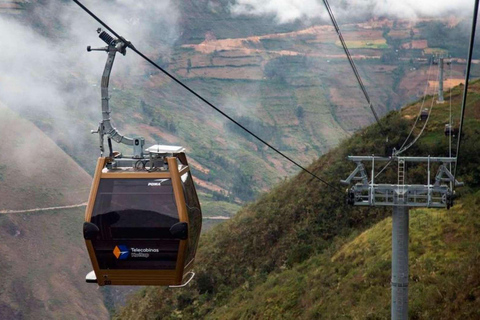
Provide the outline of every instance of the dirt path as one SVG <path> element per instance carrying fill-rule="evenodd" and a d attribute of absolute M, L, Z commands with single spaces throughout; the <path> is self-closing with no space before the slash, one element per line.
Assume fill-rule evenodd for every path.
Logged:
<path fill-rule="evenodd" d="M 62 209 L 67 209 L 72 208 L 83 207 L 87 205 L 86 201 L 85 203 L 80 204 L 64 206 L 51 207 L 43 208 L 36 208 L 24 210 L 0 210 L 0 214 L 24 213 L 55 210 Z M 213 216 L 211 217 L 203 217 L 204 220 L 229 220 L 230 218 L 231 217 L 223 216 Z"/>
<path fill-rule="evenodd" d="M 230 217 L 226 216 L 212 216 L 210 217 L 203 217 L 204 220 L 227 220 L 231 219 Z"/>
<path fill-rule="evenodd" d="M 41 211 L 46 211 L 62 209 L 74 208 L 86 206 L 87 204 L 86 202 L 80 204 L 64 206 L 51 207 L 43 208 L 36 208 L 24 210 L 0 210 L 0 214 L 20 213 L 25 213 Z"/>

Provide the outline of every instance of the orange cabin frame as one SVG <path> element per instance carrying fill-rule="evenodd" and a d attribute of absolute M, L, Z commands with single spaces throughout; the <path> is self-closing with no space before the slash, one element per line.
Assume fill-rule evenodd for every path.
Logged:
<path fill-rule="evenodd" d="M 106 285 L 180 285 L 185 275 L 193 269 L 194 257 L 190 261 L 186 261 L 187 246 L 191 240 L 190 233 L 187 240 L 180 240 L 175 270 L 155 270 L 101 269 L 96 256 L 93 244 L 91 240 L 85 240 L 89 256 L 97 279 L 97 283 L 101 286 Z M 102 157 L 98 159 L 88 203 L 85 214 L 85 222 L 91 222 L 93 210 L 97 196 L 99 185 L 102 179 L 118 178 L 125 179 L 151 179 L 166 178 L 171 179 L 172 183 L 179 220 L 181 222 L 185 222 L 190 225 L 189 217 L 187 211 L 183 189 L 182 190 L 181 176 L 185 173 L 190 171 L 185 154 L 181 153 L 173 157 L 167 157 L 168 171 L 155 171 L 151 172 L 145 171 L 117 170 L 109 171 L 106 167 L 108 158 Z M 179 167 L 177 160 L 183 164 Z"/>

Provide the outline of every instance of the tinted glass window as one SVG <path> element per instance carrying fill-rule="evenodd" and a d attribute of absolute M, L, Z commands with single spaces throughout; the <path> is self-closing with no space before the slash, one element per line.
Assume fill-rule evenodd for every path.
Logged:
<path fill-rule="evenodd" d="M 202 221 L 202 215 L 199 202 L 193 181 L 189 171 L 181 176 L 185 199 L 187 211 L 189 219 L 189 243 L 186 257 L 185 264 L 187 264 L 194 258 L 198 244 L 199 239 L 201 231 Z"/>
<path fill-rule="evenodd" d="M 177 209 L 173 192 L 172 184 L 170 179 L 101 179 L 92 215 L 92 223 L 95 223 L 100 229 L 102 239 L 106 240 L 115 239 L 151 239 L 172 238 L 168 230 L 171 226 L 179 221 Z"/>

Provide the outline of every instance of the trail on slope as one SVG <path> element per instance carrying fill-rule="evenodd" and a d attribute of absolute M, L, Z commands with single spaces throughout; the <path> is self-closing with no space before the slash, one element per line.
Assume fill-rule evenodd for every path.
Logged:
<path fill-rule="evenodd" d="M 24 213 L 42 211 L 46 211 L 62 209 L 74 208 L 78 207 L 82 207 L 87 205 L 87 202 L 84 202 L 84 203 L 72 205 L 62 206 L 51 207 L 43 208 L 37 208 L 22 210 L 0 210 L 0 214 L 20 213 Z"/>
<path fill-rule="evenodd" d="M 84 203 L 72 205 L 41 208 L 37 208 L 22 210 L 0 210 L 0 214 L 25 213 L 43 211 L 57 210 L 62 209 L 66 209 L 73 208 L 82 207 L 87 205 L 87 202 L 84 202 Z M 230 218 L 231 217 L 223 216 L 212 216 L 210 217 L 203 217 L 204 220 L 229 220 Z"/>

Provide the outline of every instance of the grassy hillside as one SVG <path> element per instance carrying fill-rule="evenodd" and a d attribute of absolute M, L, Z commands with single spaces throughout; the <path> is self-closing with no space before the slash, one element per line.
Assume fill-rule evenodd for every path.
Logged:
<path fill-rule="evenodd" d="M 167 290 L 156 288 L 147 288 L 118 313 L 118 319 L 192 319 L 196 318 L 275 319 L 282 316 L 286 318 L 383 318 L 388 317 L 389 303 L 390 247 L 390 210 L 350 207 L 344 205 L 343 194 L 336 193 L 302 173 L 292 179 L 286 180 L 253 204 L 244 208 L 230 221 L 216 227 L 201 238 L 196 267 L 197 278 L 189 288 L 181 290 Z M 472 194 L 480 185 L 477 151 L 479 147 L 478 136 L 480 128 L 480 82 L 475 82 L 470 93 L 461 163 L 459 170 L 460 177 L 468 186 L 458 190 L 463 196 L 453 211 L 417 210 L 412 212 L 411 272 L 412 294 L 411 312 L 413 318 L 431 319 L 437 316 L 449 318 L 452 314 L 474 319 L 478 310 L 478 281 L 472 274 L 474 261 L 478 266 L 478 221 L 475 206 L 478 202 L 478 194 Z M 348 175 L 354 166 L 344 159 L 349 154 L 383 154 L 384 138 L 378 126 L 374 125 L 360 131 L 311 165 L 310 170 L 339 186 L 338 181 Z M 408 155 L 446 156 L 448 143 L 443 134 L 443 125 L 448 118 L 448 104 L 435 106 L 424 136 L 408 151 Z M 392 112 L 382 120 L 393 146 L 399 147 L 406 137 L 415 120 L 410 115 L 418 113 L 422 103 L 415 103 L 399 112 Z M 420 166 L 411 166 L 407 182 L 426 181 L 425 170 Z M 461 88 L 455 88 L 452 92 L 454 114 L 458 116 L 461 97 Z M 386 169 L 379 181 L 396 181 L 396 168 Z M 434 98 L 427 96 L 426 105 Z"/>
<path fill-rule="evenodd" d="M 0 271 L 2 275 L 2 284 L 0 288 L 0 319 L 108 319 L 108 312 L 104 305 L 101 291 L 84 283 L 84 277 L 91 267 L 84 246 L 81 229 L 84 213 L 84 207 L 22 213 L 5 213 L 5 210 L 19 210 L 78 204 L 87 201 L 91 178 L 87 173 L 49 138 L 30 122 L 23 119 L 7 108 L 0 105 L 0 135 L 4 139 L 0 146 L 0 255 Z"/>
<path fill-rule="evenodd" d="M 259 285 L 253 287 L 243 286 L 234 290 L 228 300 L 219 307 L 214 308 L 205 318 L 212 319 L 384 319 L 390 319 L 391 218 L 389 217 L 363 232 L 353 232 L 350 236 L 338 239 L 324 252 L 286 270 L 272 273 Z M 410 227 L 409 261 L 410 267 L 409 318 L 414 319 L 478 319 L 480 315 L 480 221 L 477 208 L 480 203 L 480 192 L 463 199 L 453 210 L 411 210 Z M 191 307 L 204 309 L 199 305 Z"/>

